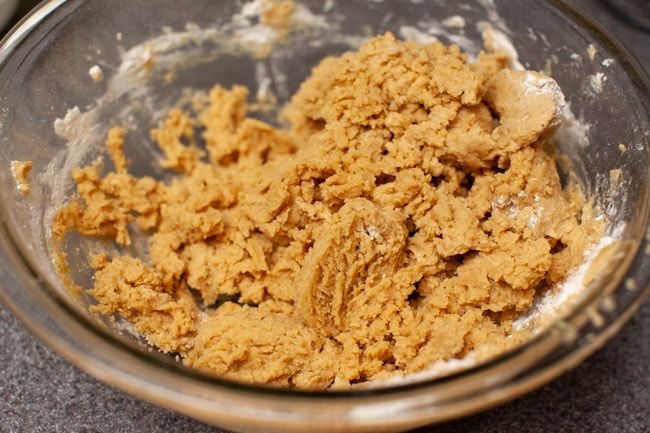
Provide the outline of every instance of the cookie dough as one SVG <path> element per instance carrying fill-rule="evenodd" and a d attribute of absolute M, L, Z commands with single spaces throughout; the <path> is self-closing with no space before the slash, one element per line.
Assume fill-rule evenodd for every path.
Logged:
<path fill-rule="evenodd" d="M 530 307 L 536 296 L 558 285 L 584 258 L 584 253 L 602 233 L 604 223 L 584 212 L 584 197 L 562 189 L 554 159 L 544 150 L 561 120 L 563 96 L 555 81 L 536 72 L 508 70 L 506 54 L 482 53 L 472 62 L 456 47 L 396 40 L 391 33 L 373 38 L 357 51 L 322 60 L 281 114 L 288 127 L 281 130 L 248 116 L 247 89 L 214 87 L 207 97 L 186 110 L 176 109 L 150 134 L 164 152 L 162 166 L 179 173 L 170 183 L 131 175 L 123 146 L 128 137 L 123 129 L 112 128 L 105 143 L 113 164 L 106 175 L 99 162 L 72 172 L 79 192 L 54 219 L 54 231 L 62 242 L 71 230 L 129 245 L 134 228 L 149 234 L 149 258 L 98 254 L 91 258 L 96 280 L 88 293 L 97 300 L 94 312 L 125 317 L 159 350 L 178 355 L 187 366 L 240 381 L 308 389 L 338 388 L 418 372 L 441 360 L 471 356 L 479 362 L 516 346 L 528 338 L 530 330 L 514 330 L 512 322 Z"/>

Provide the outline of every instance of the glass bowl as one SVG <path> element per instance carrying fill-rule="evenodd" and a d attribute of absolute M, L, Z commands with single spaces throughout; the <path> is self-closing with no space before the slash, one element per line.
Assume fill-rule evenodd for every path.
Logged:
<path fill-rule="evenodd" d="M 44 1 L 4 39 L 0 48 L 0 213 L 0 297 L 37 337 L 88 373 L 137 396 L 219 426 L 239 431 L 400 431 L 461 416 L 513 399 L 546 383 L 576 365 L 604 344 L 638 308 L 650 290 L 650 234 L 648 218 L 650 175 L 648 79 L 642 68 L 575 8 L 559 1 L 515 0 L 496 5 L 491 2 L 320 0 L 298 2 L 294 25 L 286 37 L 259 22 L 263 1 L 159 0 L 149 2 L 81 0 Z M 201 374 L 144 347 L 132 333 L 86 311 L 90 299 L 71 297 L 57 273 L 51 255 L 50 218 L 73 191 L 70 170 L 99 156 L 107 128 L 117 124 L 128 126 L 140 146 L 127 149 L 134 174 L 164 175 L 155 163 L 159 154 L 148 138 L 148 132 L 172 106 L 188 96 L 187 87 L 206 90 L 214 84 L 244 84 L 255 90 L 271 88 L 280 102 L 286 101 L 320 58 L 354 48 L 373 35 L 391 31 L 402 38 L 438 39 L 477 54 L 487 24 L 514 42 L 519 62 L 529 69 L 547 71 L 560 83 L 577 121 L 558 142 L 558 152 L 568 158 L 582 187 L 609 219 L 608 234 L 617 240 L 597 264 L 596 274 L 574 305 L 527 343 L 491 361 L 436 377 L 426 374 L 363 389 L 315 392 L 252 386 Z M 85 255 L 93 247 L 81 241 L 69 245 L 72 276 L 77 284 L 88 288 L 92 277 Z M 32 161 L 31 192 L 24 197 L 17 188 L 11 168 L 12 161 Z"/>

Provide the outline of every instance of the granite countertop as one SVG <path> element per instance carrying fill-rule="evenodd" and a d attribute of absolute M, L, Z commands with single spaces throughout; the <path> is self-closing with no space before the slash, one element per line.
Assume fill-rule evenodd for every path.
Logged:
<path fill-rule="evenodd" d="M 39 342 L 4 306 L 0 303 L 0 432 L 45 432 L 49 433 L 82 432 L 172 432 L 221 433 L 225 431 L 137 399 L 97 381 L 70 364 Z M 636 314 L 610 342 L 575 369 L 547 385 L 517 400 L 479 414 L 448 423 L 419 429 L 418 433 L 469 432 L 582 432 L 599 433 L 622 432 L 650 432 L 650 300 Z M 650 71 L 650 31 L 635 27 L 624 17 L 608 7 L 603 0 L 576 0 L 599 22 L 634 53 L 646 69 Z M 26 12 L 36 1 L 22 1 L 17 14 Z"/>

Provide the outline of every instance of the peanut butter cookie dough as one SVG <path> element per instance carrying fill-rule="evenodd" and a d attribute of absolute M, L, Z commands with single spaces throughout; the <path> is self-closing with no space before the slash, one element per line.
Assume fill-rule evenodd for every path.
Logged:
<path fill-rule="evenodd" d="M 128 137 L 120 127 L 111 129 L 106 144 L 114 169 L 105 175 L 99 163 L 73 171 L 79 194 L 54 219 L 54 230 L 61 241 L 70 230 L 130 245 L 133 224 L 150 235 L 148 260 L 126 256 L 94 255 L 95 281 L 89 292 L 97 301 L 94 312 L 126 317 L 157 349 L 178 355 L 187 366 L 238 380 L 276 386 L 324 389 L 389 378 L 425 369 L 438 361 L 469 356 L 480 361 L 518 345 L 529 336 L 529 330 L 514 329 L 512 322 L 531 306 L 535 296 L 563 281 L 584 259 L 584 252 L 601 236 L 604 224 L 589 214 L 582 196 L 562 190 L 554 159 L 543 149 L 561 121 L 563 96 L 554 80 L 534 72 L 506 70 L 506 55 L 482 53 L 471 65 L 457 47 L 401 41 L 388 34 L 374 38 L 357 51 L 322 60 L 282 113 L 290 127 L 281 130 L 247 116 L 247 89 L 214 87 L 207 98 L 186 111 L 175 109 L 151 135 L 166 155 L 160 164 L 179 173 L 168 183 L 131 176 L 122 146 Z"/>

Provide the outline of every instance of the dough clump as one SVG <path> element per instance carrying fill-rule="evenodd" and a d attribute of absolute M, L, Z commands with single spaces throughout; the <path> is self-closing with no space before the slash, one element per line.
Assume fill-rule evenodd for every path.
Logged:
<path fill-rule="evenodd" d="M 556 286 L 584 260 L 584 253 L 602 233 L 602 223 L 583 212 L 584 198 L 563 190 L 554 159 L 544 150 L 561 119 L 563 97 L 555 81 L 538 73 L 505 69 L 506 55 L 481 53 L 472 64 L 457 47 L 397 40 L 390 34 L 375 37 L 357 51 L 322 60 L 282 112 L 288 127 L 282 130 L 248 116 L 247 88 L 214 86 L 206 100 L 185 111 L 173 108 L 164 122 L 150 133 L 165 154 L 161 165 L 179 173 L 168 183 L 131 175 L 124 150 L 125 130 L 112 128 L 106 143 L 113 165 L 106 175 L 99 163 L 73 170 L 78 193 L 54 219 L 54 231 L 62 240 L 70 230 L 130 246 L 133 227 L 150 235 L 148 260 L 127 256 L 94 255 L 91 262 L 96 271 L 93 287 L 86 291 L 97 300 L 96 313 L 126 317 L 156 348 L 179 356 L 187 366 L 233 379 L 262 384 L 309 389 L 337 388 L 418 372 L 440 361 L 469 356 L 480 362 L 512 348 L 529 338 L 529 330 L 515 330 L 512 322 L 531 306 L 536 296 Z"/>

